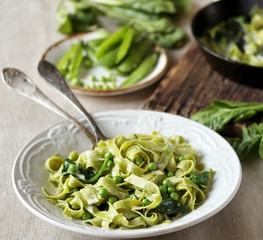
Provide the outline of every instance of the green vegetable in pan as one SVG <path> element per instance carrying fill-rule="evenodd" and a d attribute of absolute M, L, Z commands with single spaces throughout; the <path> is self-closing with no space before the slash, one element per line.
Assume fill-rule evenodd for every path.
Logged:
<path fill-rule="evenodd" d="M 243 16 L 234 17 L 222 22 L 211 28 L 206 31 L 200 39 L 203 43 L 208 46 L 214 51 L 226 57 L 231 60 L 255 66 L 263 67 L 263 9 L 256 6 L 252 8 L 249 19 Z"/>

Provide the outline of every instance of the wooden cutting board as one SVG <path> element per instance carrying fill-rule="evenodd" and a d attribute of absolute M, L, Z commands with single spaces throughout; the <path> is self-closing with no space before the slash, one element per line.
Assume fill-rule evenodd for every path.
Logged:
<path fill-rule="evenodd" d="M 253 88 L 243 85 L 237 83 L 225 78 L 211 68 L 211 67 L 207 62 L 200 49 L 195 44 L 178 63 L 176 66 L 172 67 L 150 97 L 144 104 L 144 109 L 157 110 L 177 114 L 182 116 L 189 117 L 198 110 L 210 105 L 213 99 L 222 99 L 235 101 L 258 102 L 263 102 L 263 89 Z"/>

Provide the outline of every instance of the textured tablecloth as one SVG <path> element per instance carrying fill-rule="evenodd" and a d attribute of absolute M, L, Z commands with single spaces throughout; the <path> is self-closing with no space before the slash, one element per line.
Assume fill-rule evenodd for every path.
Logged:
<path fill-rule="evenodd" d="M 0 82 L 0 150 L 1 156 L 0 179 L 0 214 L 0 239 L 24 239 L 28 240 L 35 239 L 39 240 L 56 239 L 101 239 L 99 238 L 86 236 L 61 229 L 42 220 L 27 210 L 21 203 L 14 192 L 11 179 L 12 167 L 16 156 L 25 143 L 39 132 L 62 120 L 60 117 L 34 102 L 13 92 Z M 72 114 L 78 115 L 67 103 L 58 98 L 54 92 L 41 81 L 36 68 L 42 53 L 52 43 L 63 38 L 56 30 L 55 11 L 58 1 L 50 0 L 0 0 L 0 69 L 7 67 L 14 67 L 25 71 L 48 95 L 52 97 L 63 107 L 67 107 Z M 255 160 L 242 163 L 243 171 L 243 178 L 240 189 L 232 202 L 219 213 L 202 223 L 178 232 L 151 238 L 164 240 L 173 239 L 187 240 L 242 239 L 258 240 L 262 239 L 263 227 L 263 161 Z M 78 96 L 83 105 L 91 112 L 115 109 L 140 109 L 145 101 L 150 95 L 156 86 L 153 86 L 145 90 L 123 96 L 109 97 L 96 97 Z M 206 0 L 193 0 L 193 10 L 180 23 L 190 34 L 189 25 L 193 13 L 201 6 L 210 1 Z M 189 44 L 181 50 L 171 51 L 174 63 L 187 51 L 191 43 L 191 38 Z"/>

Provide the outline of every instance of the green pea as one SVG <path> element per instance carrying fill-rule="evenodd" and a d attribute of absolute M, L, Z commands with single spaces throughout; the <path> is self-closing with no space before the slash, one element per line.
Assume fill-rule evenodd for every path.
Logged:
<path fill-rule="evenodd" d="M 70 82 L 71 85 L 80 87 L 84 87 L 84 83 L 79 80 L 75 78 L 71 80 L 73 81 Z"/>
<path fill-rule="evenodd" d="M 168 193 L 172 193 L 175 192 L 175 188 L 171 186 L 170 185 L 167 189 Z"/>
<path fill-rule="evenodd" d="M 78 166 L 74 164 L 69 164 L 68 168 L 68 172 L 73 173 L 77 173 L 78 171 Z"/>
<path fill-rule="evenodd" d="M 118 202 L 118 198 L 115 196 L 111 196 L 108 198 L 108 202 L 112 204 L 116 202 L 117 200 Z"/>
<path fill-rule="evenodd" d="M 165 179 L 164 181 L 163 179 L 163 185 L 168 187 L 169 186 L 172 184 L 170 183 L 169 179 Z"/>
<path fill-rule="evenodd" d="M 111 160 L 110 159 L 107 163 L 107 168 L 111 168 L 110 169 L 114 166 L 114 162 Z"/>
<path fill-rule="evenodd" d="M 174 173 L 173 172 L 169 172 L 168 171 L 167 176 L 170 177 L 174 176 Z"/>
<path fill-rule="evenodd" d="M 159 188 L 161 194 L 163 195 L 167 193 L 167 187 L 165 185 L 161 185 Z"/>
<path fill-rule="evenodd" d="M 184 155 L 183 157 L 182 155 L 178 157 L 178 160 L 181 161 L 185 160 Z"/>
<path fill-rule="evenodd" d="M 117 175 L 115 176 L 113 176 L 113 181 L 114 179 L 115 184 L 118 184 L 122 182 L 123 180 L 123 178 L 121 176 Z"/>
<path fill-rule="evenodd" d="M 142 200 L 143 205 L 145 206 L 150 204 L 151 202 L 149 199 L 145 198 Z"/>
<path fill-rule="evenodd" d="M 86 211 L 86 212 L 83 213 L 82 217 L 81 217 L 83 221 L 85 221 L 91 219 L 92 216 L 91 213 Z"/>
<path fill-rule="evenodd" d="M 99 194 L 102 198 L 107 198 L 108 196 L 108 192 L 106 188 L 101 188 L 101 190 L 100 188 L 98 192 Z"/>
<path fill-rule="evenodd" d="M 179 198 L 179 197 L 178 193 L 174 192 L 173 191 L 170 195 L 170 197 L 172 200 L 176 200 L 176 202 Z"/>
<path fill-rule="evenodd" d="M 114 157 L 112 153 L 108 152 L 107 153 L 106 152 L 104 156 L 105 160 L 113 160 L 113 156 Z"/>
<path fill-rule="evenodd" d="M 69 158 L 73 160 L 74 161 L 76 161 L 77 160 L 79 156 L 78 152 L 74 151 L 72 151 L 69 156 Z"/>
<path fill-rule="evenodd" d="M 143 161 L 143 158 L 140 156 L 136 156 L 134 160 L 135 164 L 139 166 L 140 166 Z"/>
<path fill-rule="evenodd" d="M 152 162 L 148 164 L 148 168 L 150 171 L 154 171 L 157 170 L 157 164 L 153 162 Z"/>

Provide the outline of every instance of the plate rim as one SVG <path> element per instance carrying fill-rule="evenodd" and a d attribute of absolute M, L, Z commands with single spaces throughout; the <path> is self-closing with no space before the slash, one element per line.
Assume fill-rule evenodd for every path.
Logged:
<path fill-rule="evenodd" d="M 110 114 L 124 113 L 129 112 L 134 112 L 147 113 L 158 114 L 171 116 L 185 121 L 193 124 L 204 129 L 220 138 L 221 141 L 224 141 L 236 158 L 235 160 L 238 165 L 238 176 L 235 180 L 235 186 L 232 190 L 231 195 L 223 203 L 207 214 L 192 221 L 183 224 L 179 226 L 174 227 L 175 229 L 172 228 L 171 224 L 163 225 L 160 229 L 160 225 L 155 226 L 150 228 L 134 229 L 123 230 L 117 229 L 105 229 L 99 228 L 102 230 L 91 233 L 88 233 L 89 229 L 84 229 L 73 226 L 68 225 L 65 223 L 61 223 L 47 217 L 36 210 L 20 195 L 18 188 L 15 181 L 15 169 L 19 162 L 21 153 L 23 153 L 33 140 L 46 132 L 50 129 L 62 124 L 71 125 L 71 123 L 65 120 L 52 125 L 44 130 L 40 131 L 28 140 L 22 147 L 18 153 L 13 164 L 12 171 L 12 185 L 16 195 L 25 207 L 32 213 L 41 219 L 48 223 L 66 230 L 70 230 L 70 231 L 88 236 L 102 237 L 119 238 L 135 238 L 155 236 L 172 233 L 195 225 L 204 221 L 213 216 L 219 212 L 228 205 L 235 196 L 240 186 L 242 178 L 242 167 L 239 159 L 233 148 L 231 146 L 223 137 L 214 131 L 207 127 L 188 118 L 170 113 L 160 111 L 139 109 L 128 109 L 124 110 L 118 109 L 116 110 L 111 110 L 92 113 L 93 117 L 95 118 L 103 116 Z M 85 118 L 81 117 L 79 118 L 82 120 Z M 137 234 L 135 235 L 135 231 Z"/>

